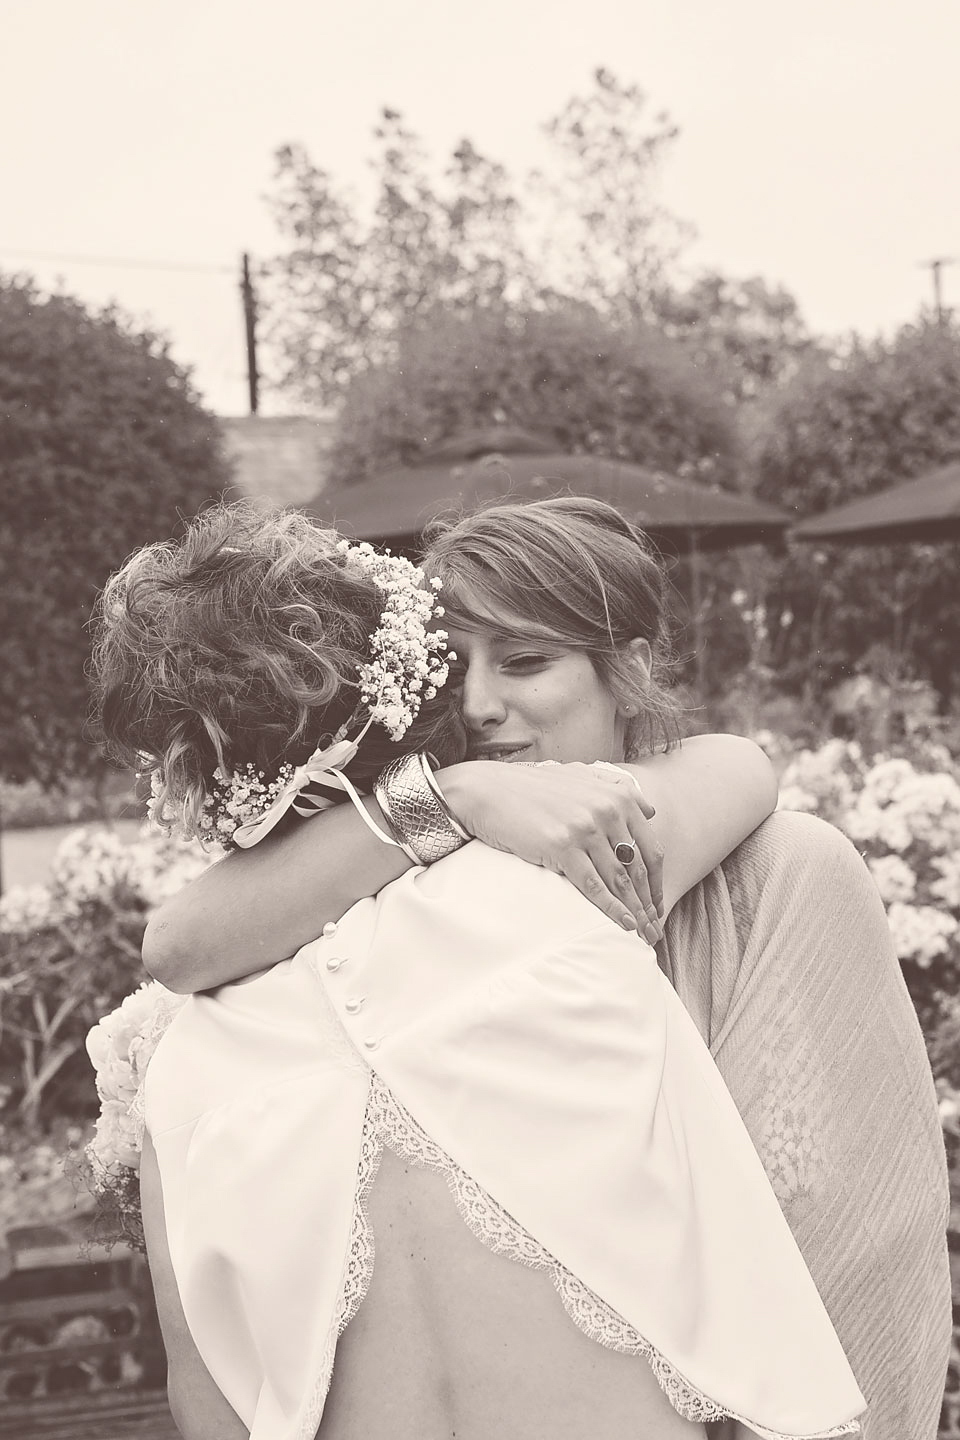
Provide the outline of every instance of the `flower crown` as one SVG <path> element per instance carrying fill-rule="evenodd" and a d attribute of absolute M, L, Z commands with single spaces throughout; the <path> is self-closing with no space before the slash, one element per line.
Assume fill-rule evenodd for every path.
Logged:
<path fill-rule="evenodd" d="M 301 793 L 309 785 L 347 792 L 367 824 L 387 843 L 395 843 L 370 818 L 342 769 L 355 757 L 361 741 L 373 723 L 381 725 L 393 741 L 400 740 L 419 713 L 423 701 L 433 699 L 448 677 L 447 638 L 445 630 L 428 630 L 431 621 L 444 613 L 436 598 L 442 582 L 435 578 L 426 585 L 423 571 L 406 558 L 377 550 L 367 542 L 355 545 L 343 539 L 335 545 L 347 572 L 373 581 L 385 598 L 379 622 L 370 639 L 370 659 L 358 666 L 361 705 L 369 711 L 363 727 L 351 741 L 346 738 L 350 722 L 343 724 L 326 747 L 319 747 L 301 767 L 285 763 L 272 781 L 250 763 L 228 774 L 218 767 L 200 822 L 201 839 L 247 848 L 265 836 L 290 807 L 305 817 L 335 802 L 332 797 Z M 149 821 L 168 830 L 176 823 L 162 803 L 163 781 L 156 768 L 151 777 L 151 798 L 147 807 Z"/>

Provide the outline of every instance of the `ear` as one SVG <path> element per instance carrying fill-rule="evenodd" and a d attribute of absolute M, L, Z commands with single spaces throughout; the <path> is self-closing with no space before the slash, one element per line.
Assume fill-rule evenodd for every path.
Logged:
<path fill-rule="evenodd" d="M 633 661 L 643 670 L 645 678 L 649 680 L 652 669 L 652 653 L 650 644 L 645 638 L 636 637 L 629 644 L 628 651 Z"/>
<path fill-rule="evenodd" d="M 631 641 L 627 648 L 630 661 L 642 671 L 645 680 L 649 680 L 652 668 L 652 654 L 649 642 L 645 638 L 637 637 Z M 627 719 L 631 718 L 638 713 L 639 707 L 633 704 L 620 705 L 620 713 Z"/>

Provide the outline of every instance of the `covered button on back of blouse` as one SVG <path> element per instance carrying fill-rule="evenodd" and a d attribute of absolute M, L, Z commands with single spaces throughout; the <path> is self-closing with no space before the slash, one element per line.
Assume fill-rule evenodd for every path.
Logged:
<path fill-rule="evenodd" d="M 328 971 L 335 972 L 345 963 L 347 957 L 335 956 L 330 956 L 325 963 Z"/>
<path fill-rule="evenodd" d="M 322 931 L 322 937 L 329 938 L 337 934 L 338 926 L 337 922 L 329 921 L 324 924 Z"/>
<path fill-rule="evenodd" d="M 364 997 L 351 997 L 345 1003 L 345 1011 L 351 1015 L 359 1013 L 362 1008 L 364 1001 Z"/>
<path fill-rule="evenodd" d="M 371 1050 L 376 1050 L 380 1044 L 380 1039 L 377 1037 L 368 1037 L 364 1039 L 363 1043 L 366 1049 Z"/>

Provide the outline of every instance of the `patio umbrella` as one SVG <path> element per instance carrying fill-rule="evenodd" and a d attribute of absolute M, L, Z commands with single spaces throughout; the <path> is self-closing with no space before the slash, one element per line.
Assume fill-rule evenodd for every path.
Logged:
<path fill-rule="evenodd" d="M 349 536 L 414 550 L 425 526 L 437 515 L 470 511 L 497 499 L 527 502 L 564 494 L 591 495 L 612 504 L 668 548 L 679 552 L 720 549 L 781 538 L 791 519 L 780 509 L 748 497 L 670 476 L 624 461 L 587 455 L 540 453 L 538 436 L 532 453 L 488 453 L 481 456 L 429 456 L 419 465 L 385 470 L 373 480 L 323 492 L 306 507 L 309 514 Z"/>
<path fill-rule="evenodd" d="M 930 542 L 960 540 L 960 461 L 954 461 L 917 478 L 843 505 L 801 522 L 790 531 L 790 538 L 801 541 L 853 544 L 886 544 L 911 541 Z"/>

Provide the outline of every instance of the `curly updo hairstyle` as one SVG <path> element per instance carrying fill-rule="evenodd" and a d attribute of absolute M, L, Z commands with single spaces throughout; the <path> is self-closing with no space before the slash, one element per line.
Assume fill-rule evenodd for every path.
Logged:
<path fill-rule="evenodd" d="M 109 755 L 120 763 L 159 773 L 161 802 L 189 833 L 198 834 L 203 807 L 218 767 L 228 774 L 249 764 L 272 780 L 283 763 L 298 765 L 345 724 L 360 730 L 367 716 L 360 702 L 358 666 L 370 660 L 370 637 L 378 625 L 385 599 L 373 580 L 347 571 L 336 533 L 319 528 L 299 512 L 264 511 L 244 502 L 213 507 L 191 522 L 182 538 L 139 549 L 109 580 L 97 604 L 92 667 L 95 732 Z M 368 788 L 383 765 L 403 752 L 429 748 L 443 764 L 463 755 L 463 731 L 442 691 L 436 701 L 426 704 L 401 743 L 392 742 L 378 725 L 370 728 L 347 772 L 359 787 Z"/>
<path fill-rule="evenodd" d="M 525 504 L 518 502 L 494 504 L 458 520 L 436 522 L 426 534 L 425 571 L 441 579 L 446 622 L 452 628 L 492 630 L 513 640 L 539 639 L 585 653 L 610 693 L 634 715 L 627 720 L 626 759 L 675 745 L 680 737 L 681 705 L 669 686 L 672 660 L 668 626 L 669 581 L 648 537 L 613 507 L 591 497 L 563 496 Z M 653 663 L 648 676 L 627 648 L 635 638 L 646 639 Z"/>

